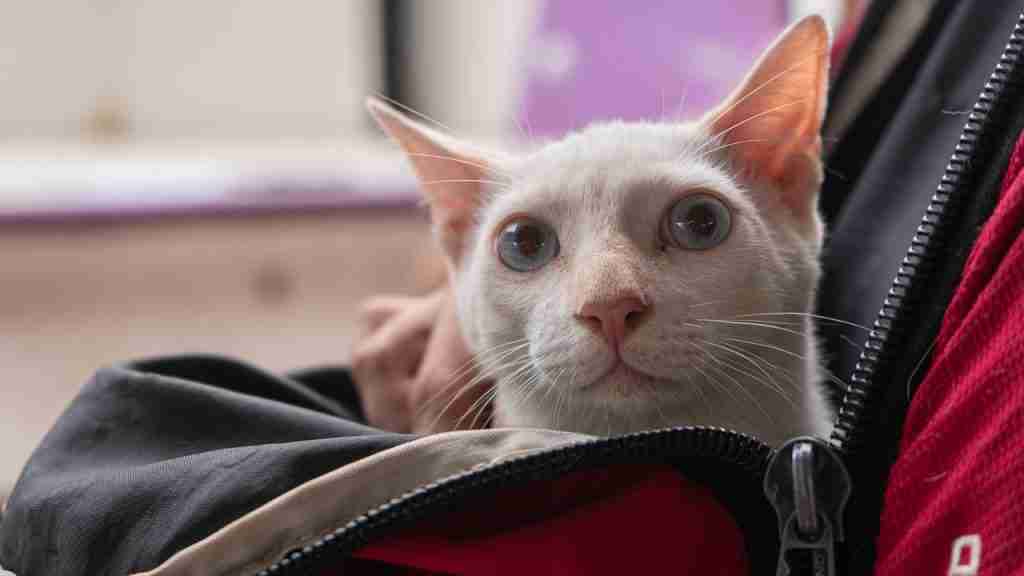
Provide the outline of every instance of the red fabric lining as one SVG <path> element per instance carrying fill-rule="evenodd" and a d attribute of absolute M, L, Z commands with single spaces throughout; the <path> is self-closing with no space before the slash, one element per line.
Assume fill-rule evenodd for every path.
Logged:
<path fill-rule="evenodd" d="M 901 453 L 891 472 L 887 488 L 878 547 L 877 574 L 1024 574 L 1024 441 L 1024 338 L 1024 239 L 1020 234 L 1024 221 L 1024 138 L 1017 143 L 1005 176 L 999 204 L 979 236 L 965 266 L 962 279 L 947 310 L 935 345 L 932 366 L 911 403 L 901 442 Z M 979 572 L 971 572 L 966 566 L 978 550 Z M 961 571 L 950 571 L 955 556 Z"/>
<path fill-rule="evenodd" d="M 551 482 L 538 482 L 502 489 L 496 494 L 469 500 L 445 515 L 435 515 L 403 533 L 361 549 L 357 557 L 413 568 L 415 574 L 486 575 L 559 574 L 568 576 L 588 574 L 655 574 L 662 573 L 739 575 L 747 573 L 743 536 L 731 517 L 708 490 L 685 479 L 666 466 L 621 465 L 609 469 L 578 472 Z"/>

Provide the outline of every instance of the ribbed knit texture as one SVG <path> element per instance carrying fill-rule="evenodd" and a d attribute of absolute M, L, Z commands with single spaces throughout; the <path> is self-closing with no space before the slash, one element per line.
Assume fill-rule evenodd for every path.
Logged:
<path fill-rule="evenodd" d="M 1005 176 L 999 204 L 981 232 L 965 266 L 960 283 L 947 310 L 934 348 L 931 366 L 911 404 L 902 437 L 900 454 L 889 477 L 879 539 L 876 575 L 934 574 L 971 574 L 972 556 L 980 560 L 978 574 L 1024 574 L 1024 238 L 1020 234 L 1024 221 L 1024 139 L 1017 143 Z M 961 548 L 953 559 L 957 539 Z"/>

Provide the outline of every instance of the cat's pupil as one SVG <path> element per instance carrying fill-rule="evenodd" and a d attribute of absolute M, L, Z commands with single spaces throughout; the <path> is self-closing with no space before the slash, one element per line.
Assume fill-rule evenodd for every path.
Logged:
<path fill-rule="evenodd" d="M 522 255 L 528 258 L 536 256 L 542 249 L 544 242 L 544 236 L 539 227 L 527 224 L 516 224 L 511 232 L 512 240 L 514 244 Z"/>
<path fill-rule="evenodd" d="M 705 204 L 696 204 L 688 209 L 686 213 L 685 226 L 695 235 L 706 238 L 713 236 L 716 230 L 718 224 L 716 215 L 709 205 Z"/>
<path fill-rule="evenodd" d="M 559 246 L 557 237 L 554 231 L 545 223 L 526 218 L 521 218 L 517 221 L 510 222 L 502 229 L 497 239 L 496 249 L 498 258 L 509 269 L 520 272 L 530 272 L 541 268 L 558 254 Z"/>

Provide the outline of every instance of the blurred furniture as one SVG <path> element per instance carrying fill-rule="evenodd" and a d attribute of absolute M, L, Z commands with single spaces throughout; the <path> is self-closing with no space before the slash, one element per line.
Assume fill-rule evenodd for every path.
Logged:
<path fill-rule="evenodd" d="M 230 354 L 275 371 L 347 360 L 353 335 L 356 304 L 360 299 L 380 292 L 409 293 L 422 292 L 438 282 L 439 270 L 424 211 L 409 203 L 384 209 L 339 193 L 311 206 L 308 192 L 302 202 L 248 205 L 222 200 L 216 209 L 189 211 L 167 206 L 142 214 L 82 213 L 0 215 L 0 261 L 3 265 L 3 296 L 0 300 L 0 359 L 6 376 L 0 400 L 0 494 L 10 489 L 27 456 L 81 384 L 103 364 L 144 356 L 192 352 Z"/>

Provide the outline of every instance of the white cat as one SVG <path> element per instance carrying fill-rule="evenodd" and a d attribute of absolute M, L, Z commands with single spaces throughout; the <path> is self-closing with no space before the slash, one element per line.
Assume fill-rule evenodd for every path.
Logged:
<path fill-rule="evenodd" d="M 608 123 L 592 126 L 523 157 L 512 158 L 484 152 L 412 120 L 376 99 L 368 104 L 379 123 L 406 151 L 428 199 L 437 236 L 449 262 L 462 330 L 484 373 L 496 380 L 492 406 L 495 425 L 555 428 L 597 434 L 613 434 L 672 425 L 714 425 L 750 433 L 773 445 L 797 434 L 827 435 L 831 419 L 820 389 L 822 376 L 811 322 L 823 231 L 816 204 L 822 176 L 819 135 L 827 92 L 828 34 L 822 19 L 812 16 L 792 26 L 769 48 L 737 91 L 716 109 L 694 123 Z"/>

